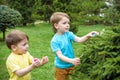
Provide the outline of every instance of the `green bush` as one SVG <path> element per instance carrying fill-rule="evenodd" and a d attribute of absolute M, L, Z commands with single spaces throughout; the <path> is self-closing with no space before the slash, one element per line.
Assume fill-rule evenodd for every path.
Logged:
<path fill-rule="evenodd" d="M 0 6 L 0 31 L 4 32 L 3 33 L 3 40 L 5 37 L 5 32 L 7 28 L 12 28 L 19 24 L 20 24 L 22 18 L 21 14 L 17 11 L 8 7 L 9 6 L 1 5 Z"/>
<path fill-rule="evenodd" d="M 9 6 L 1 5 L 0 8 L 0 28 L 3 27 L 11 27 L 15 26 L 20 23 L 20 21 L 22 18 L 21 14 L 17 11 L 8 7 Z"/>
<path fill-rule="evenodd" d="M 119 80 L 120 78 L 120 63 L 119 65 L 120 59 L 120 26 L 115 26 L 117 27 L 110 27 L 106 28 L 104 32 L 101 32 L 103 33 L 99 36 L 95 36 L 97 37 L 92 38 L 85 43 L 84 46 L 81 51 L 83 53 L 80 55 L 81 63 L 78 67 L 76 67 L 75 71 L 72 76 L 74 79 L 75 80 Z"/>

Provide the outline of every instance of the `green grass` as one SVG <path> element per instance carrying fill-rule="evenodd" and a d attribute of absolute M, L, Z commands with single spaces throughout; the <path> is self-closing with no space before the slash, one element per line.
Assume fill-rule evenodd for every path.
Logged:
<path fill-rule="evenodd" d="M 54 55 L 51 50 L 50 45 L 50 41 L 54 33 L 53 32 L 51 25 L 48 24 L 48 23 L 45 23 L 37 25 L 33 26 L 21 27 L 14 28 L 17 29 L 21 30 L 28 34 L 29 38 L 29 52 L 35 57 L 36 57 L 40 58 L 44 56 L 48 56 L 49 58 L 49 63 L 45 65 L 40 68 L 38 68 L 34 69 L 31 73 L 32 73 L 32 80 L 54 80 Z M 6 47 L 5 43 L 1 41 L 1 40 L 0 38 L 0 76 L 0 80 L 8 80 L 9 76 L 7 72 L 7 70 L 5 64 L 6 59 L 10 53 L 10 50 Z M 79 29 L 77 33 L 75 34 L 79 36 L 80 36 L 84 35 L 93 30 L 101 31 L 104 27 L 103 25 L 96 25 L 92 26 L 79 26 Z M 76 57 L 79 57 L 81 48 L 82 48 L 82 44 L 73 43 L 75 44 L 73 44 L 74 48 Z M 13 29 L 9 29 L 6 33 L 7 34 Z M 1 39 L 2 38 L 2 33 L 0 33 L 0 37 Z"/>

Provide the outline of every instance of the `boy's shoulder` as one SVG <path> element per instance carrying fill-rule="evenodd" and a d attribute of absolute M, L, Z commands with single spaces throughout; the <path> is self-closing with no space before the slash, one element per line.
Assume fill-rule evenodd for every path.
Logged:
<path fill-rule="evenodd" d="M 13 53 L 12 51 L 8 57 L 8 59 L 12 59 L 21 57 L 22 56 L 29 56 L 31 54 L 28 52 L 26 53 L 21 55 Z"/>
<path fill-rule="evenodd" d="M 60 35 L 57 33 L 55 33 L 53 37 L 56 36 L 61 36 L 74 34 L 73 32 L 69 31 L 67 32 L 63 33 L 65 34 Z"/>
<path fill-rule="evenodd" d="M 64 38 L 69 36 L 74 35 L 74 33 L 70 31 L 66 32 L 62 35 L 56 34 L 58 33 L 54 34 L 54 35 L 51 40 L 52 41 L 56 40 L 60 40 Z"/>

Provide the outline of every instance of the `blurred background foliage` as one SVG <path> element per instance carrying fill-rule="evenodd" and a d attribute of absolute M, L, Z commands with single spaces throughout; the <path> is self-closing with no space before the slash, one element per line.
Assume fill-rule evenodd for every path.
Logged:
<path fill-rule="evenodd" d="M 85 25 L 103 24 L 106 25 L 116 25 L 120 23 L 120 4 L 119 6 L 120 2 L 119 0 L 74 0 L 76 1 L 72 0 L 0 0 L 0 5 L 5 5 L 9 6 L 9 7 L 19 11 L 21 14 L 23 18 L 23 20 L 22 24 L 25 25 L 33 23 L 37 20 L 44 21 L 49 21 L 49 19 L 52 13 L 58 11 L 60 11 L 68 13 L 70 15 L 72 24 L 71 26 L 71 30 L 76 33 L 77 31 L 77 26 L 82 24 Z"/>

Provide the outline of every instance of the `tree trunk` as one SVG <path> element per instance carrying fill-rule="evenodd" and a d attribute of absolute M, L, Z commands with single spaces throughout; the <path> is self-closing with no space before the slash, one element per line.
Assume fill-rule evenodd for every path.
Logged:
<path fill-rule="evenodd" d="M 5 29 L 3 32 L 3 41 L 5 41 Z"/>
<path fill-rule="evenodd" d="M 3 35 L 3 41 L 5 41 L 5 35 L 6 27 L 3 27 L 1 31 L 2 31 Z"/>

